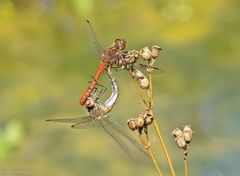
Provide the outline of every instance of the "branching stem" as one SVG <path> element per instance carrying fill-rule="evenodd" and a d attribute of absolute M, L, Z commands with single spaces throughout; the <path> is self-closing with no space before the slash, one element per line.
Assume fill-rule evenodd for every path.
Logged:
<path fill-rule="evenodd" d="M 148 152 L 151 159 L 154 165 L 157 170 L 159 176 L 162 176 L 162 172 L 160 168 L 157 163 L 153 153 L 150 147 L 150 143 L 146 143 L 143 139 L 140 133 L 139 137 L 142 143 Z"/>
<path fill-rule="evenodd" d="M 153 123 L 156 131 L 157 131 L 157 133 L 160 143 L 162 147 L 167 161 L 170 169 L 171 173 L 172 176 L 175 176 L 175 172 L 170 158 L 167 150 L 166 147 L 165 143 L 161 134 L 160 131 L 159 127 L 156 121 L 154 120 L 156 119 L 153 119 Z M 152 86 L 152 77 L 150 72 L 149 75 L 149 80 L 150 84 L 149 88 L 150 104 L 152 106 L 153 106 L 153 101 Z M 149 106 L 149 110 L 152 115 L 153 115 L 153 111 L 151 106 L 150 108 Z"/>

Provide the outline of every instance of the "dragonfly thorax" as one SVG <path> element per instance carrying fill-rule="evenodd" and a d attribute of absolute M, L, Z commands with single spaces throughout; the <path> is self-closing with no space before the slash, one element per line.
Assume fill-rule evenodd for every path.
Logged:
<path fill-rule="evenodd" d="M 88 107 L 88 111 L 89 115 L 94 117 L 97 118 L 101 119 L 102 118 L 106 116 L 107 114 L 107 109 L 106 107 L 102 105 L 97 102 L 95 102 L 94 106 L 89 108 Z"/>
<path fill-rule="evenodd" d="M 112 65 L 120 62 L 118 61 L 121 60 L 123 58 L 122 53 L 123 55 L 123 51 L 126 46 L 126 41 L 123 39 L 116 39 L 113 46 L 110 47 L 105 49 L 103 52 L 102 57 L 102 61 L 108 65 Z"/>

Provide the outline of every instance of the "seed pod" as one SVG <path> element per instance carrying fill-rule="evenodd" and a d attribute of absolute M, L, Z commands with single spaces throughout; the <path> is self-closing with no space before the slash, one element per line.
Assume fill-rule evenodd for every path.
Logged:
<path fill-rule="evenodd" d="M 186 141 L 185 141 L 183 136 L 178 136 L 180 137 L 176 137 L 175 140 L 176 142 L 178 147 L 184 149 L 188 146 L 187 145 Z"/>
<path fill-rule="evenodd" d="M 175 128 L 172 133 L 173 136 L 174 134 L 175 140 L 176 142 L 178 147 L 180 148 L 184 148 L 183 149 L 187 147 L 187 144 L 183 136 L 183 133 L 180 129 L 176 128 Z"/>
<path fill-rule="evenodd" d="M 133 131 L 137 129 L 137 126 L 134 119 L 129 119 L 127 122 L 129 128 Z"/>
<path fill-rule="evenodd" d="M 150 84 L 148 79 L 146 77 L 142 79 L 137 80 L 139 81 L 138 82 L 141 88 L 146 89 L 150 88 L 149 87 L 149 83 Z"/>
<path fill-rule="evenodd" d="M 150 67 L 150 68 L 154 66 L 152 65 L 156 62 L 156 58 L 152 58 L 151 60 L 150 58 L 150 61 L 148 65 L 148 67 Z M 153 69 L 150 70 L 149 68 L 148 70 L 150 73 L 152 70 Z"/>
<path fill-rule="evenodd" d="M 130 50 L 132 51 L 128 51 L 128 52 L 124 59 L 125 59 L 126 63 L 129 64 L 133 64 L 137 61 L 138 57 L 138 51 L 134 50 Z"/>
<path fill-rule="evenodd" d="M 136 119 L 135 121 L 137 128 L 143 128 L 145 124 L 145 120 L 142 114 L 139 114 L 139 115 Z"/>
<path fill-rule="evenodd" d="M 145 113 L 144 116 L 145 120 L 145 124 L 148 125 L 150 125 L 153 121 L 153 116 L 151 114 L 147 113 Z"/>
<path fill-rule="evenodd" d="M 138 79 L 136 80 L 143 79 L 145 77 L 143 73 L 140 71 L 136 69 L 134 69 L 134 78 Z"/>
<path fill-rule="evenodd" d="M 158 57 L 161 50 L 162 50 L 158 45 L 157 47 L 156 45 L 152 47 L 152 56 L 153 58 L 157 58 Z"/>
<path fill-rule="evenodd" d="M 128 70 L 132 77 L 136 79 L 138 82 L 141 88 L 146 89 L 148 88 L 150 83 L 149 82 L 149 81 L 141 71 L 137 69 L 130 69 Z"/>
<path fill-rule="evenodd" d="M 151 50 L 147 47 L 145 47 L 139 51 L 139 55 L 143 57 L 144 60 L 150 60 L 152 56 Z"/>
<path fill-rule="evenodd" d="M 183 135 L 183 133 L 180 129 L 176 128 L 175 128 L 172 133 L 173 136 L 177 138 L 178 137 L 184 136 Z"/>
<path fill-rule="evenodd" d="M 191 128 L 191 125 L 185 125 L 183 128 L 183 136 L 186 142 L 189 143 L 190 143 L 190 142 L 192 139 L 192 134 L 193 132 Z"/>

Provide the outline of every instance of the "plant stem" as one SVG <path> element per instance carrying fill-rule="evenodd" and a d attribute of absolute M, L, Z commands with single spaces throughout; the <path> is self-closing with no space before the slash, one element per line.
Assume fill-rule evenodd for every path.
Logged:
<path fill-rule="evenodd" d="M 139 86 L 136 80 L 135 79 L 135 84 L 137 92 L 141 99 L 144 107 L 148 106 L 147 105 L 147 104 L 142 94 Z"/>
<path fill-rule="evenodd" d="M 152 161 L 154 165 L 157 170 L 159 176 L 162 176 L 162 170 L 161 172 L 160 168 L 157 163 L 152 151 L 150 147 L 150 144 L 148 143 L 146 144 L 142 138 L 140 133 L 139 137 L 142 143 L 147 150 Z"/>
<path fill-rule="evenodd" d="M 167 161 L 171 171 L 171 175 L 174 176 L 175 176 L 175 172 L 170 158 L 164 142 L 164 141 L 160 132 L 160 130 L 156 121 L 155 120 L 154 118 L 153 120 L 154 126 L 157 132 L 158 136 L 159 139 L 165 155 Z M 150 104 L 152 107 L 153 105 L 153 96 L 152 91 L 153 93 L 152 86 L 152 77 L 150 71 L 149 74 L 149 81 L 150 83 L 149 88 Z M 150 112 L 152 113 L 153 116 L 153 111 L 151 106 L 150 108 Z"/>
<path fill-rule="evenodd" d="M 149 104 L 151 109 L 152 109 L 153 103 L 153 95 L 152 91 L 153 93 L 152 84 L 152 77 L 150 72 L 149 75 L 149 85 L 150 83 L 149 88 L 148 94 L 150 99 L 149 102 L 150 100 Z"/>
<path fill-rule="evenodd" d="M 187 158 L 184 158 L 184 176 L 188 176 L 188 167 Z"/>
<path fill-rule="evenodd" d="M 165 156 L 171 171 L 172 176 L 175 176 L 175 174 L 173 166 L 171 161 L 167 150 L 165 145 L 164 141 L 160 132 L 160 130 L 155 120 L 155 118 L 153 121 L 155 129 L 156 129 L 158 136 L 159 139 L 163 149 Z"/>
<path fill-rule="evenodd" d="M 153 155 L 151 148 L 149 148 L 151 147 L 147 148 L 149 154 L 158 172 L 159 176 L 162 176 L 162 173 L 156 161 L 156 160 Z"/>

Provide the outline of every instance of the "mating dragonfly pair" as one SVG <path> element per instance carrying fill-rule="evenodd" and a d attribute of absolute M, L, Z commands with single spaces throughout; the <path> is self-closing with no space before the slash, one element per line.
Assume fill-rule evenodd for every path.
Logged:
<path fill-rule="evenodd" d="M 88 110 L 88 115 L 83 117 L 63 119 L 50 119 L 46 121 L 69 123 L 73 124 L 71 127 L 75 129 L 84 129 L 94 127 L 102 127 L 107 134 L 114 139 L 120 148 L 124 150 L 127 154 L 133 155 L 131 147 L 137 148 L 140 152 L 145 153 L 145 152 L 139 143 L 122 127 L 118 124 L 109 119 L 108 113 L 112 110 L 117 100 L 119 95 L 119 91 L 117 82 L 111 71 L 111 67 L 116 67 L 128 70 L 132 77 L 137 79 L 139 83 L 142 88 L 147 88 L 149 84 L 147 79 L 142 72 L 134 67 L 139 55 L 140 55 L 146 60 L 148 60 L 149 64 L 147 68 L 155 68 L 152 66 L 161 49 L 155 45 L 151 51 L 146 47 L 139 51 L 132 50 L 128 51 L 124 51 L 127 42 L 123 39 L 116 39 L 113 46 L 103 49 L 100 44 L 96 38 L 95 34 L 91 25 L 87 19 L 87 23 L 91 31 L 95 46 L 100 54 L 102 59 L 97 72 L 93 80 L 89 86 L 87 90 L 80 98 L 80 105 L 84 106 Z M 102 95 L 106 90 L 106 88 L 96 88 L 96 85 L 101 85 L 97 83 L 101 75 L 104 70 L 106 70 L 110 81 L 111 82 L 112 92 L 111 96 L 102 104 L 99 101 Z"/>

